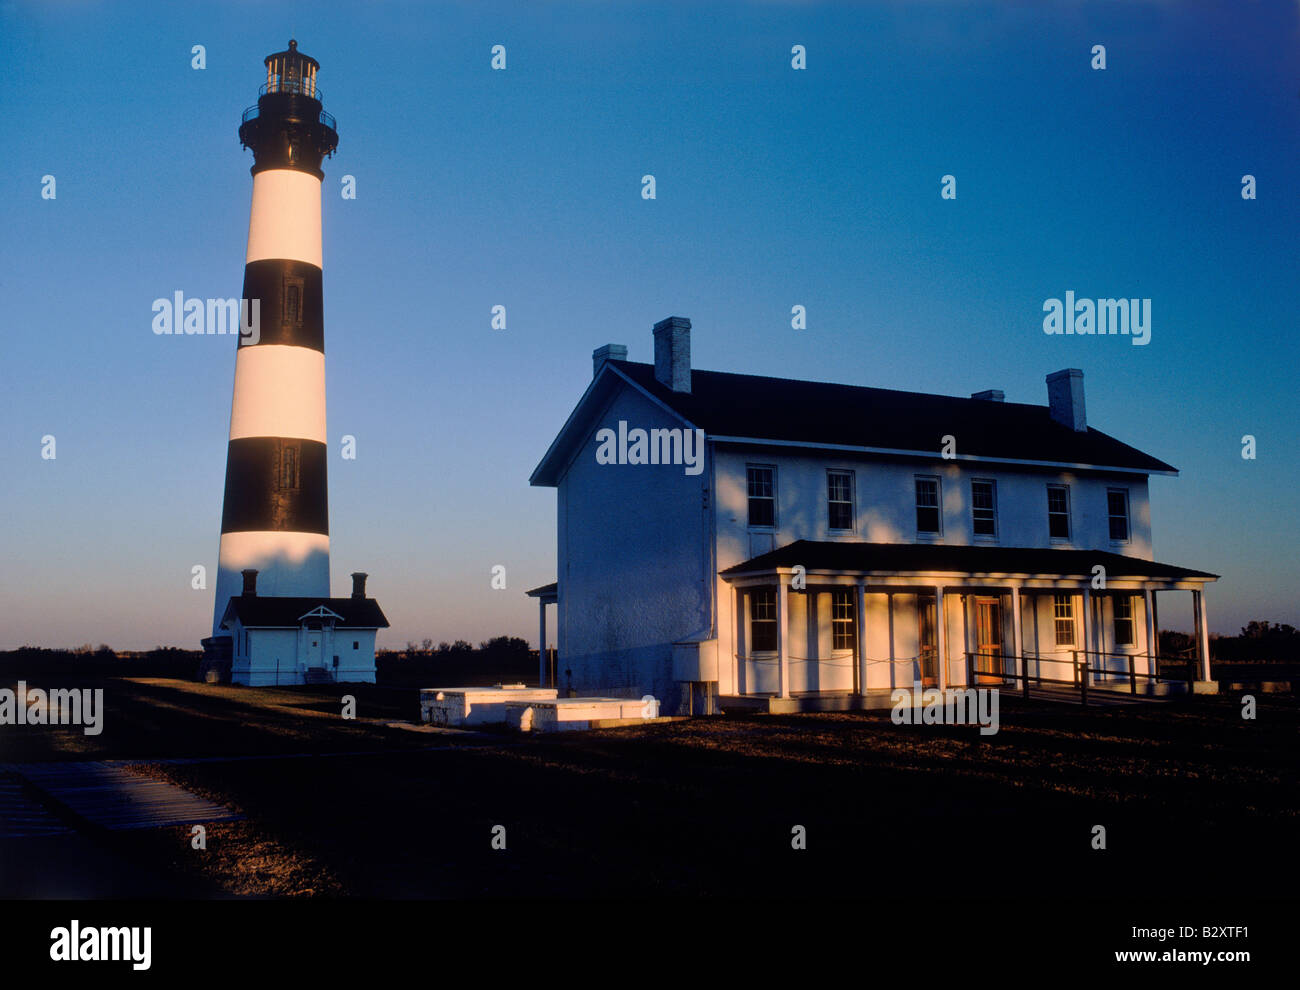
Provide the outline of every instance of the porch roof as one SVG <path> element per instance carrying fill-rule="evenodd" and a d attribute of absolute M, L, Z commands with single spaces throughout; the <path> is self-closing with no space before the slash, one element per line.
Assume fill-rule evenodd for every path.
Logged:
<path fill-rule="evenodd" d="M 974 576 L 991 575 L 1018 575 L 1089 579 L 1096 565 L 1103 565 L 1108 578 L 1147 578 L 1163 580 L 1216 580 L 1219 575 L 1100 550 L 925 544 L 849 542 L 824 542 L 800 540 L 722 570 L 719 574 L 725 579 L 803 566 L 808 572 L 891 573 L 954 573 Z"/>

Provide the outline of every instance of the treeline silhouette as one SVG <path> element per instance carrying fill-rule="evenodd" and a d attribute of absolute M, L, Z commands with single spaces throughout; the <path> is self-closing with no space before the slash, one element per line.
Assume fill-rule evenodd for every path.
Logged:
<path fill-rule="evenodd" d="M 87 644 L 73 649 L 56 649 L 28 646 L 0 652 L 0 676 L 16 679 L 79 676 L 89 677 L 112 676 L 167 677 L 190 679 L 196 678 L 203 651 L 160 646 L 148 651 L 126 651 L 119 653 L 104 643 L 95 648 Z"/>
<path fill-rule="evenodd" d="M 538 671 L 537 651 L 531 650 L 526 640 L 517 637 L 500 636 L 481 642 L 476 649 L 469 641 L 442 642 L 436 646 L 427 638 L 419 646 L 409 641 L 405 650 L 378 650 L 376 658 L 376 678 L 378 683 L 394 686 L 421 687 L 486 686 L 502 682 L 535 682 Z"/>
<path fill-rule="evenodd" d="M 489 685 L 501 682 L 537 679 L 537 654 L 519 637 L 499 636 L 474 645 L 463 640 L 433 646 L 427 639 L 422 647 L 411 644 L 404 650 L 379 650 L 376 656 L 376 677 L 379 684 L 408 687 Z M 0 652 L 0 678 L 8 680 L 47 678 L 127 676 L 196 679 L 203 651 L 160 646 L 148 651 L 115 651 L 105 643 L 95 647 L 87 644 L 76 648 L 51 648 L 28 646 Z"/>

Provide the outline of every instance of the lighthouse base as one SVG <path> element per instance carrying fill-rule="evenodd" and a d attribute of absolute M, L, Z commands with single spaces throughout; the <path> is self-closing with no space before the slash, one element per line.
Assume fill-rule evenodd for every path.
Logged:
<path fill-rule="evenodd" d="M 229 684 L 231 680 L 233 645 L 232 637 L 227 635 L 206 638 L 201 641 L 203 656 L 200 662 L 197 678 L 200 682 L 218 684 Z"/>

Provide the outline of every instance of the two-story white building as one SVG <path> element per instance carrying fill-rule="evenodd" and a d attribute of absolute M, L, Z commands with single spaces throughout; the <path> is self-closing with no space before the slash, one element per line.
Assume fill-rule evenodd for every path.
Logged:
<path fill-rule="evenodd" d="M 1217 576 L 1153 561 L 1148 477 L 1176 473 L 1175 468 L 1086 425 L 1082 372 L 1071 368 L 1047 376 L 1048 405 L 1008 403 L 996 389 L 965 398 L 696 370 L 690 367 L 690 321 L 676 316 L 654 326 L 654 364 L 628 363 L 626 347 L 609 344 L 594 351 L 592 381 L 529 481 L 557 489 L 558 571 L 556 584 L 529 592 L 541 601 L 543 640 L 547 602 L 557 605 L 559 686 L 583 694 L 656 695 L 667 712 L 712 712 L 722 705 L 765 699 L 772 710 L 866 704 L 898 687 L 1004 683 L 1004 673 L 1071 683 L 1084 663 L 1091 684 L 1115 682 L 1150 690 L 1159 591 L 1190 591 L 1199 644 L 1199 678 L 1210 680 L 1204 587 Z"/>

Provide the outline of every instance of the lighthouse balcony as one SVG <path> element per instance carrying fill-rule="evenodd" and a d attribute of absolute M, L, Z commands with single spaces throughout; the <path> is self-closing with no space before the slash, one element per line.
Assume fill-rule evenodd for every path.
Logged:
<path fill-rule="evenodd" d="M 333 131 L 337 131 L 336 117 L 321 109 L 318 116 L 318 122 Z M 260 114 L 260 104 L 254 104 L 244 110 L 241 119 L 241 124 L 258 118 Z M 319 90 L 316 96 L 310 98 L 319 99 Z M 291 92 L 289 89 L 284 92 Z"/>

